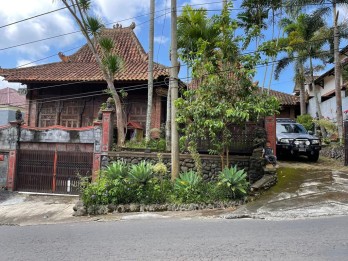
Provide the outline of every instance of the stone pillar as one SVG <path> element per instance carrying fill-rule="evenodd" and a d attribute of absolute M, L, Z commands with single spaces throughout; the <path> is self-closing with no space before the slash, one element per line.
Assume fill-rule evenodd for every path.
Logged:
<path fill-rule="evenodd" d="M 97 177 L 98 173 L 100 169 L 101 163 L 101 153 L 102 133 L 102 122 L 99 120 L 94 122 L 94 145 L 93 160 L 92 181 L 95 181 Z"/>
<path fill-rule="evenodd" d="M 10 123 L 12 131 L 11 136 L 8 138 L 11 140 L 10 145 L 10 149 L 8 157 L 8 169 L 6 187 L 9 191 L 14 191 L 15 189 L 15 184 L 17 169 L 17 163 L 18 147 L 19 131 L 18 133 L 22 121 L 12 121 Z"/>
<path fill-rule="evenodd" d="M 274 154 L 276 154 L 276 117 L 275 115 L 273 116 L 269 116 L 265 117 L 265 128 L 267 135 L 267 139 L 271 144 L 272 149 L 274 150 Z"/>

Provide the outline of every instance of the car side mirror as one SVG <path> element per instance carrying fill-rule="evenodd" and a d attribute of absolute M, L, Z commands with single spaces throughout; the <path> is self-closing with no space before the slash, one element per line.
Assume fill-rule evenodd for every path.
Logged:
<path fill-rule="evenodd" d="M 313 135 L 313 131 L 308 131 L 308 133 L 309 135 Z"/>

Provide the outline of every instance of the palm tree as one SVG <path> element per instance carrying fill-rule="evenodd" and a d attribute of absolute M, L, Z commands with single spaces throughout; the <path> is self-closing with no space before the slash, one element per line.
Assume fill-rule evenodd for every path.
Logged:
<path fill-rule="evenodd" d="M 289 59 L 283 59 L 281 63 L 278 64 L 276 71 L 276 78 L 278 77 L 281 70 L 291 62 L 295 62 L 295 82 L 297 87 L 300 87 L 301 103 L 301 114 L 305 114 L 305 97 L 304 82 L 305 76 L 304 63 L 309 60 L 309 73 L 311 81 L 310 87 L 313 88 L 316 103 L 316 107 L 320 119 L 322 116 L 318 95 L 318 91 L 314 83 L 314 72 L 313 59 L 324 59 L 328 57 L 328 53 L 323 51 L 322 48 L 326 42 L 326 38 L 320 33 L 327 30 L 325 23 L 322 17 L 319 16 L 317 12 L 311 15 L 305 14 L 300 14 L 297 18 L 293 19 L 286 18 L 282 20 L 281 25 L 284 29 L 284 31 L 287 35 L 286 42 L 290 52 Z"/>
<path fill-rule="evenodd" d="M 191 6 L 187 5 L 183 7 L 182 14 L 178 18 L 178 49 L 180 57 L 183 61 L 187 62 L 189 66 L 192 66 L 194 60 L 197 59 L 197 54 L 198 50 L 204 41 L 205 51 L 208 55 L 214 51 L 216 44 L 216 40 L 220 33 L 219 28 L 214 27 L 211 19 L 208 19 L 207 10 L 203 8 L 197 9 L 193 9 Z"/>
<path fill-rule="evenodd" d="M 104 26 L 99 18 L 89 15 L 89 11 L 91 6 L 91 0 L 61 0 L 64 5 L 68 10 L 79 27 L 87 42 L 89 48 L 93 54 L 96 61 L 103 74 L 104 79 L 107 83 L 107 86 L 114 100 L 116 109 L 117 125 L 117 133 L 118 135 L 117 146 L 123 146 L 125 141 L 125 137 L 123 115 L 121 101 L 119 94 L 118 94 L 114 85 L 114 74 L 121 68 L 121 62 L 120 57 L 113 55 L 114 42 L 109 38 L 103 37 L 101 33 Z M 98 52 L 98 46 L 100 46 L 100 52 Z"/>
<path fill-rule="evenodd" d="M 339 138 L 342 139 L 343 127 L 342 99 L 341 96 L 341 65 L 339 55 L 339 47 L 340 37 L 338 21 L 338 17 L 339 13 L 337 11 L 337 6 L 343 5 L 348 5 L 348 0 L 292 0 L 291 2 L 293 6 L 304 6 L 304 7 L 308 5 L 313 7 L 313 4 L 320 6 L 320 11 L 324 13 L 328 14 L 332 11 L 333 27 L 333 41 L 334 59 L 335 69 L 334 67 L 335 79 L 335 85 L 336 107 L 336 117 L 338 129 Z"/>

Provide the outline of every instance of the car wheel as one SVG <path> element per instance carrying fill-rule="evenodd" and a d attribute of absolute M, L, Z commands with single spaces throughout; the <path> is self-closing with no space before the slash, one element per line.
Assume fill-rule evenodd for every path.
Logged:
<path fill-rule="evenodd" d="M 313 156 L 312 154 L 310 154 L 308 155 L 308 159 L 313 162 L 317 162 L 319 158 L 319 152 L 314 152 Z"/>

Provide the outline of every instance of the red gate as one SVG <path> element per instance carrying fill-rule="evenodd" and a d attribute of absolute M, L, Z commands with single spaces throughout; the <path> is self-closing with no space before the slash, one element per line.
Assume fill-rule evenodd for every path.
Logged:
<path fill-rule="evenodd" d="M 92 172 L 93 158 L 93 152 L 63 151 L 22 150 L 18 150 L 18 160 L 16 180 L 16 184 L 17 190 L 22 191 L 69 194 L 77 194 L 78 192 L 80 180 L 78 176 L 91 176 Z"/>

